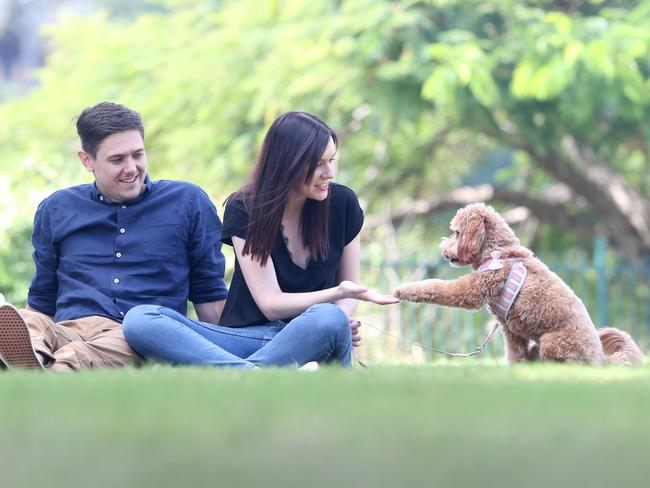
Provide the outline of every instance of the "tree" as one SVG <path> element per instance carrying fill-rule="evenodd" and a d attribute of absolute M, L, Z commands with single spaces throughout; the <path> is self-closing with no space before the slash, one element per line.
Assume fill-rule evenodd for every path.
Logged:
<path fill-rule="evenodd" d="M 650 36 L 646 28 L 650 19 L 649 2 L 559 1 L 482 3 L 479 9 L 455 1 L 460 17 L 444 17 L 440 22 L 447 25 L 429 49 L 435 65 L 423 88 L 424 97 L 435 102 L 437 112 L 457 129 L 463 128 L 514 151 L 520 162 L 509 175 L 511 183 L 493 188 L 491 198 L 526 207 L 540 219 L 549 220 L 566 231 L 586 234 L 603 233 L 629 255 L 648 257 L 650 253 L 650 213 L 648 169 Z M 417 6 L 434 15 L 440 2 Z"/>
<path fill-rule="evenodd" d="M 74 159 L 77 142 L 71 118 L 86 106 L 107 98 L 135 107 L 144 115 L 152 177 L 191 179 L 204 187 L 218 204 L 242 183 L 254 160 L 265 129 L 276 115 L 293 108 L 316 112 L 339 131 L 342 145 L 338 180 L 356 188 L 367 208 L 369 232 L 386 232 L 386 223 L 411 222 L 400 230 L 400 248 L 409 248 L 442 231 L 431 226 L 447 224 L 448 214 L 437 218 L 436 213 L 478 199 L 501 203 L 540 223 L 539 245 L 551 245 L 558 236 L 574 244 L 589 241 L 595 233 L 604 233 L 628 255 L 646 257 L 650 252 L 650 215 L 648 170 L 649 101 L 650 1 L 601 1 L 348 0 L 343 2 L 166 0 L 161 6 L 134 19 L 112 17 L 106 13 L 70 19 L 49 31 L 53 50 L 40 74 L 40 86 L 25 97 L 0 105 L 0 160 L 6 172 L 0 200 L 4 229 L 27 229 L 37 201 L 58 187 L 91 179 Z M 19 208 L 9 207 L 12 201 L 24 202 Z"/>

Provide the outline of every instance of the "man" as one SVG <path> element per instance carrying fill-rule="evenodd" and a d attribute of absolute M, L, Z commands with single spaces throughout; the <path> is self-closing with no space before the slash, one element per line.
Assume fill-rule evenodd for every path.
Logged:
<path fill-rule="evenodd" d="M 147 175 L 147 158 L 143 142 L 144 128 L 138 113 L 118 104 L 104 102 L 83 110 L 76 121 L 82 149 L 77 153 L 84 167 L 94 174 L 94 183 L 76 186 L 58 191 L 41 202 L 36 213 L 32 238 L 36 270 L 28 293 L 28 308 L 18 311 L 8 304 L 0 304 L 0 358 L 6 366 L 68 371 L 91 367 L 113 367 L 137 364 L 141 358 L 126 344 L 121 327 L 123 315 L 137 304 L 157 304 L 169 307 L 183 314 L 187 313 L 187 299 L 191 300 L 201 321 L 218 323 L 227 292 L 223 279 L 224 263 L 220 242 L 221 226 L 216 209 L 206 194 L 195 185 L 177 181 L 151 181 Z"/>

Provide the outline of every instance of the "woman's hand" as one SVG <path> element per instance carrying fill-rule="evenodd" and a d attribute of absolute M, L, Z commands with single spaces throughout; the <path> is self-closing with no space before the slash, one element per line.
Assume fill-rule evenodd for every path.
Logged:
<path fill-rule="evenodd" d="M 342 294 L 341 298 L 349 298 L 371 302 L 376 304 L 383 305 L 399 303 L 399 299 L 391 295 L 380 294 L 371 290 L 364 286 L 350 281 L 342 281 L 339 285 L 339 290 Z"/>
<path fill-rule="evenodd" d="M 361 343 L 361 335 L 360 331 L 361 323 L 359 320 L 352 318 L 349 319 L 350 329 L 351 327 L 352 345 L 354 347 L 359 347 Z"/>

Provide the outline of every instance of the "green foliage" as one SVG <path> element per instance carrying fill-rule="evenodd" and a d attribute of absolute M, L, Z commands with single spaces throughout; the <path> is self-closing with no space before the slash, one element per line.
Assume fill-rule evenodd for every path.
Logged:
<path fill-rule="evenodd" d="M 26 303 L 27 289 L 32 277 L 34 267 L 31 258 L 31 245 L 30 236 L 32 228 L 30 220 L 12 228 L 5 234 L 6 242 L 0 243 L 0 249 L 7 249 L 9 252 L 0 253 L 0 290 L 7 301 L 14 304 L 19 307 L 23 307 Z"/>
<path fill-rule="evenodd" d="M 612 2 L 409 0 L 400 1 L 352 0 L 343 2 L 159 0 L 133 17 L 104 12 L 88 17 L 72 17 L 47 31 L 52 49 L 46 67 L 39 72 L 40 85 L 27 96 L 0 105 L 0 214 L 0 255 L 7 261 L 26 257 L 29 244 L 8 239 L 8 234 L 19 235 L 30 220 L 39 200 L 59 187 L 92 180 L 74 156 L 78 146 L 72 118 L 85 107 L 106 99 L 128 104 L 143 114 L 152 177 L 191 180 L 203 186 L 218 204 L 242 183 L 254 161 L 264 130 L 278 114 L 294 108 L 318 113 L 340 132 L 342 144 L 338 180 L 357 189 L 370 214 L 388 214 L 402 204 L 448 192 L 481 171 L 494 151 L 515 150 L 514 164 L 499 172 L 500 183 L 541 195 L 554 180 L 515 147 L 526 143 L 543 153 L 569 134 L 593 146 L 597 153 L 647 195 L 649 112 L 650 2 L 617 0 Z M 400 246 L 410 250 L 429 238 L 445 234 L 447 216 L 413 222 L 400 229 Z M 19 294 L 6 270 L 0 291 Z"/>
<path fill-rule="evenodd" d="M 457 30 L 445 32 L 430 52 L 436 66 L 424 86 L 423 95 L 451 113 L 459 123 L 508 142 L 508 137 L 495 125 L 512 124 L 511 142 L 522 140 L 543 148 L 557 143 L 563 135 L 570 134 L 595 146 L 614 164 L 629 157 L 631 152 L 625 149 L 625 141 L 634 135 L 630 130 L 644 134 L 648 132 L 650 34 L 647 29 L 650 13 L 647 2 L 618 2 L 617 8 L 603 8 L 594 12 L 595 1 L 571 12 L 560 12 L 562 2 L 542 2 L 549 10 L 545 11 L 530 2 L 495 2 L 473 12 L 468 7 L 454 24 Z M 490 120 L 485 120 L 480 113 L 490 113 Z"/>
<path fill-rule="evenodd" d="M 165 2 L 170 13 L 146 13 L 132 21 L 113 18 L 106 12 L 83 18 L 72 18 L 48 32 L 54 48 L 45 68 L 39 73 L 40 85 L 26 97 L 0 105 L 0 149 L 8 192 L 2 198 L 1 232 L 30 220 L 38 202 L 57 188 L 93 179 L 84 171 L 74 155 L 78 145 L 72 118 L 84 107 L 105 99 L 126 103 L 143 113 L 152 177 L 197 181 L 219 203 L 242 183 L 253 163 L 265 128 L 280 112 L 297 108 L 319 113 L 341 132 L 343 143 L 339 180 L 352 185 L 377 179 L 386 171 L 395 182 L 401 177 L 397 161 L 421 161 L 423 146 L 408 143 L 414 136 L 426 142 L 428 133 L 417 121 L 428 122 L 434 119 L 419 98 L 420 83 L 399 58 L 385 59 L 387 52 L 399 52 L 400 35 L 415 21 L 414 14 L 384 2 L 351 2 L 338 6 L 317 2 L 226 2 L 217 10 L 210 2 L 196 1 L 179 3 Z M 15 249 L 3 238 L 2 252 L 16 258 Z M 12 280 L 0 282 L 5 293 L 14 287 Z M 425 181 L 414 173 L 410 179 L 422 186 Z M 386 69 L 372 71 L 379 63 Z"/>

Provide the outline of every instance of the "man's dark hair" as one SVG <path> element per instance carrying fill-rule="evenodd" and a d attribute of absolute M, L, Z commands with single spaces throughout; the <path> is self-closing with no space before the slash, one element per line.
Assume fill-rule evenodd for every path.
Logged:
<path fill-rule="evenodd" d="M 77 118 L 76 125 L 82 148 L 86 153 L 90 154 L 92 158 L 96 157 L 98 147 L 105 138 L 116 133 L 129 130 L 138 130 L 144 139 L 144 127 L 141 119 L 140 114 L 120 104 L 109 102 L 101 102 L 91 107 L 85 108 Z"/>

